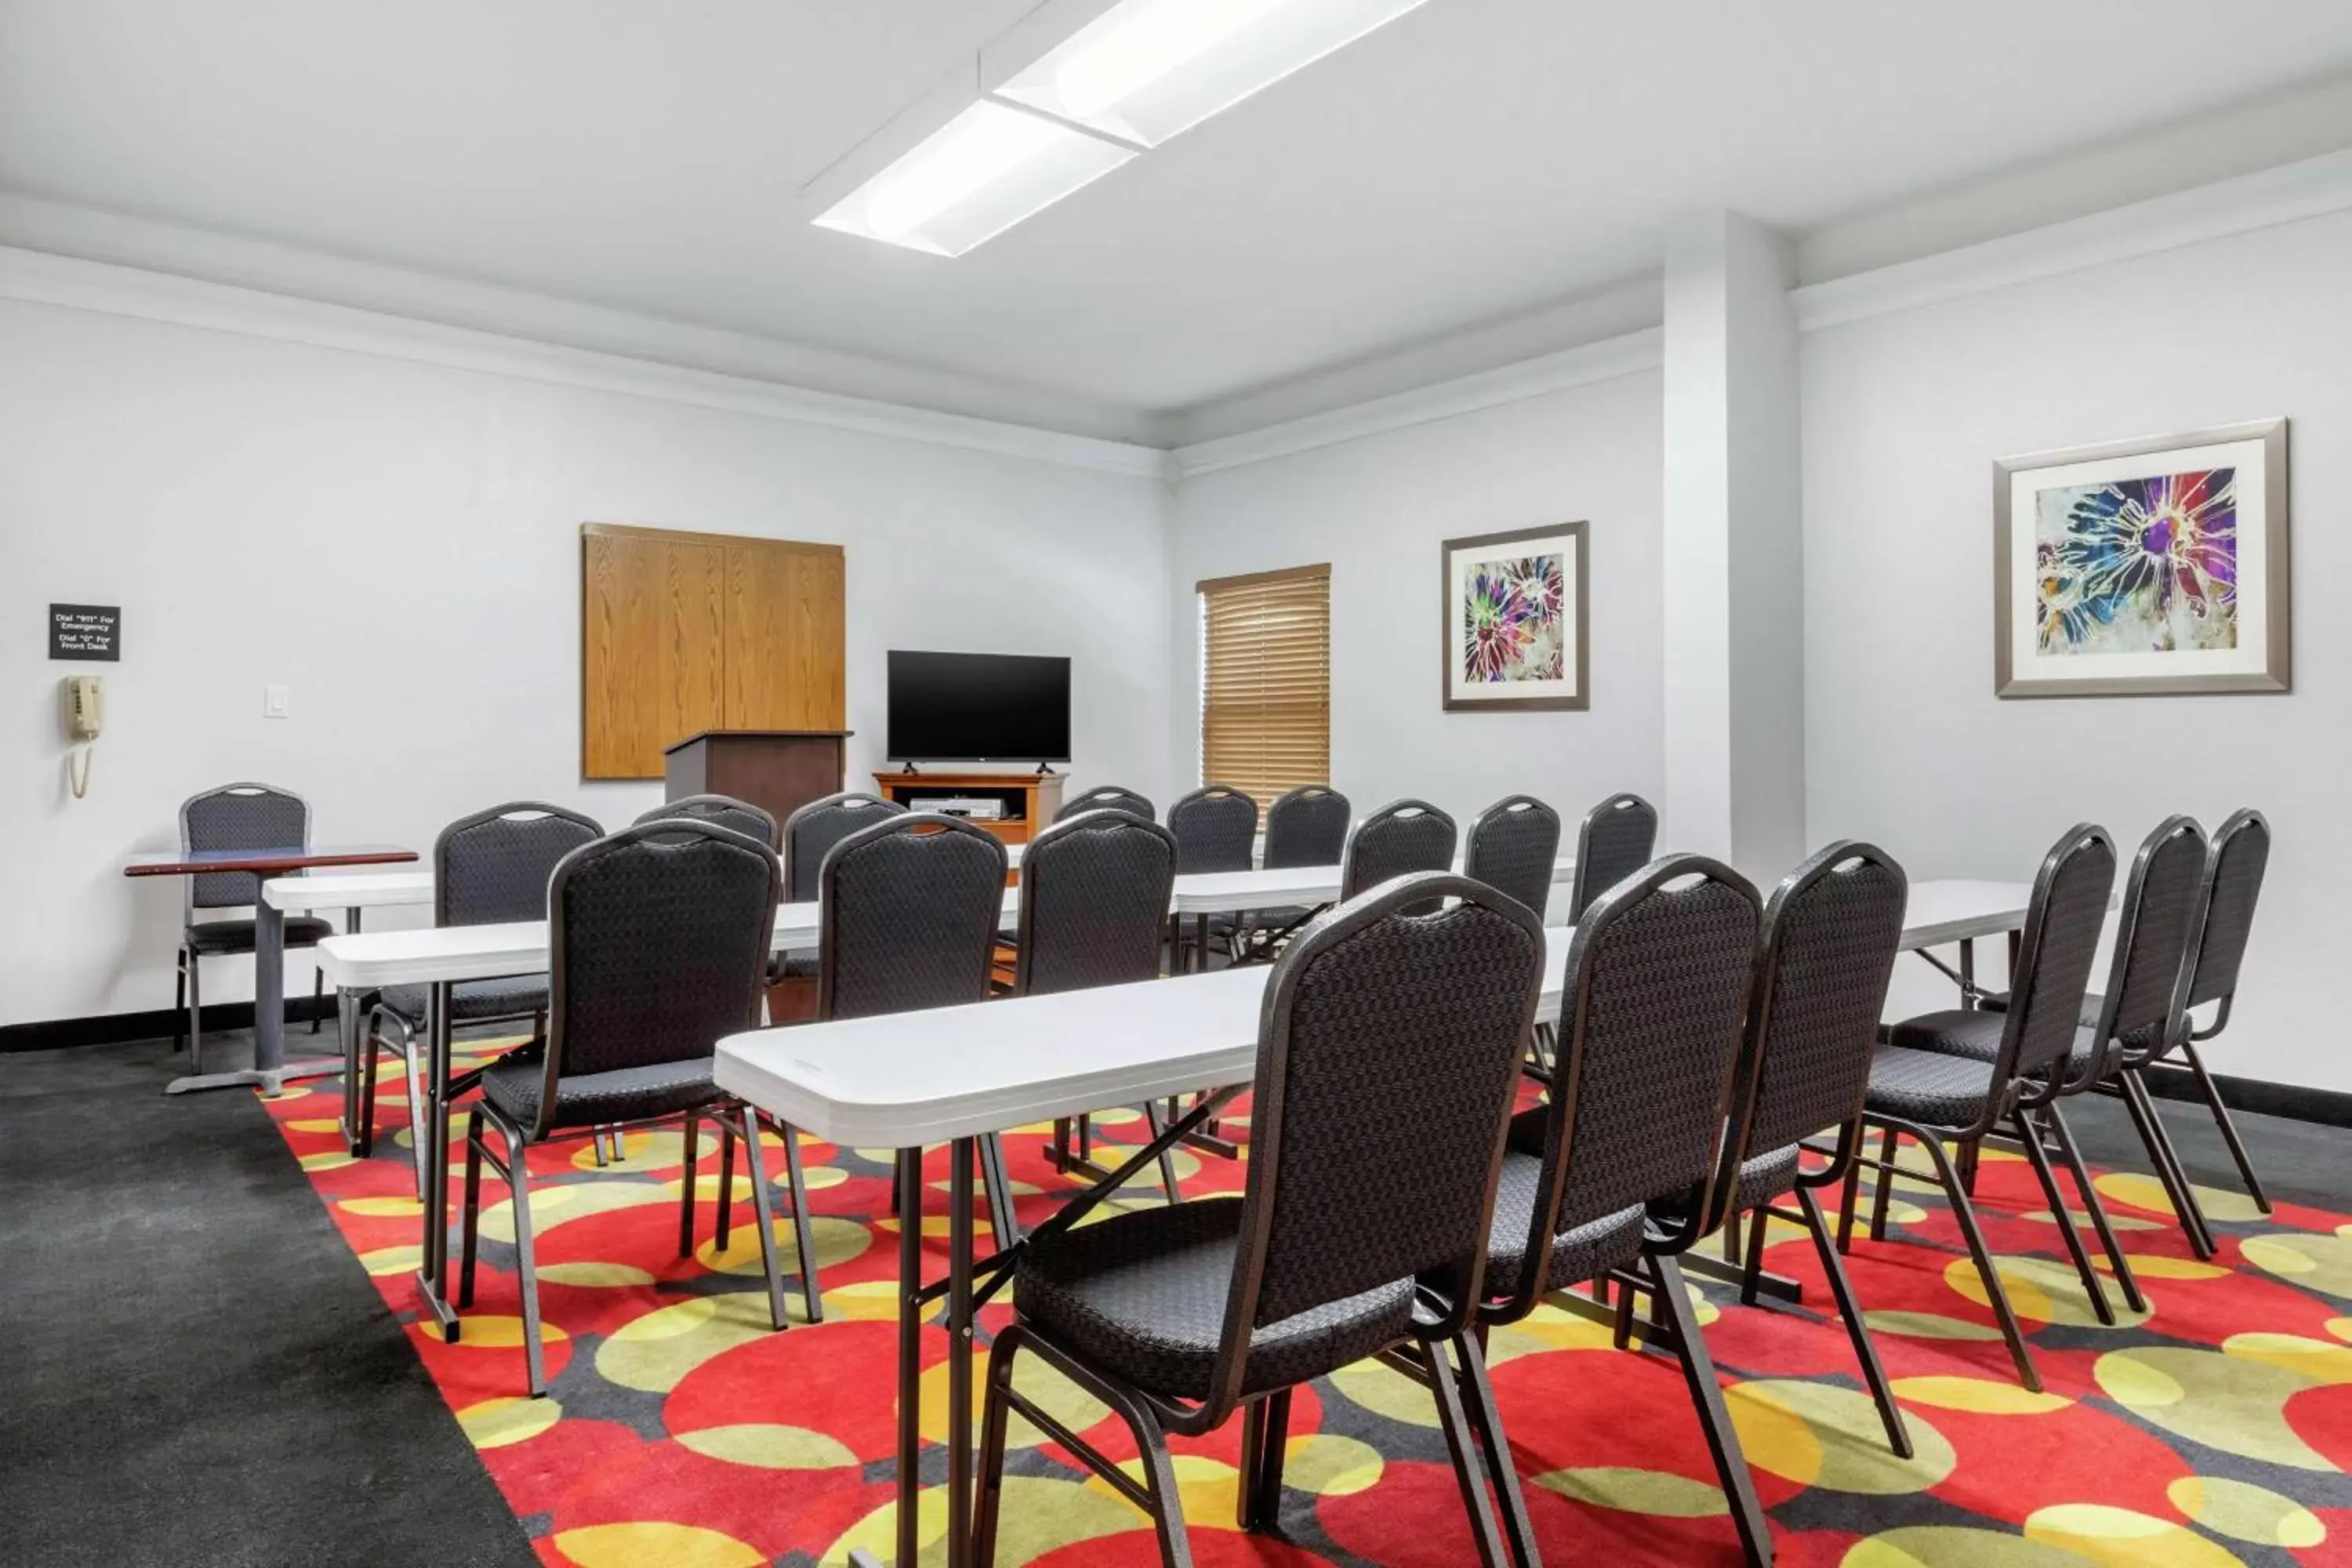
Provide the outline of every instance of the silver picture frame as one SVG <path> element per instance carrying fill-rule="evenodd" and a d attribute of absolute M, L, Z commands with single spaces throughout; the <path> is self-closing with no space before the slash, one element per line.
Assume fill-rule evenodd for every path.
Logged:
<path fill-rule="evenodd" d="M 2282 693 L 2291 690 L 2292 617 L 2289 515 L 2288 420 L 2283 416 L 2171 435 L 2057 449 L 2000 458 L 1993 463 L 1994 518 L 1994 687 L 2001 699 Z M 2258 582 L 2262 607 L 2259 667 L 2237 671 L 2066 676 L 2029 674 L 2015 668 L 2017 617 L 2034 616 L 2040 582 L 2018 583 L 2013 529 L 2033 523 L 2011 515 L 2020 477 L 2084 464 L 2159 457 L 2168 452 L 2259 442 L 2263 505 L 2258 525 L 2263 551 Z M 2241 577 L 2235 584 L 2242 603 L 2250 584 Z"/>

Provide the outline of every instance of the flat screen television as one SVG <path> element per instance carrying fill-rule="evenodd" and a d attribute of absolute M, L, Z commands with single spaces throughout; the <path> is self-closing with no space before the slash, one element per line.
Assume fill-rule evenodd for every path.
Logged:
<path fill-rule="evenodd" d="M 1053 763 L 1070 761 L 1070 661 L 1068 658 L 901 650 L 887 652 L 887 757 L 898 762 Z"/>

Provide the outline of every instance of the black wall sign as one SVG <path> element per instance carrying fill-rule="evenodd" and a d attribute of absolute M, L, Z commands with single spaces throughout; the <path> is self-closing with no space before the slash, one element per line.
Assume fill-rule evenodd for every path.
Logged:
<path fill-rule="evenodd" d="M 52 659 L 120 661 L 120 606 L 54 604 L 49 605 L 49 656 Z"/>

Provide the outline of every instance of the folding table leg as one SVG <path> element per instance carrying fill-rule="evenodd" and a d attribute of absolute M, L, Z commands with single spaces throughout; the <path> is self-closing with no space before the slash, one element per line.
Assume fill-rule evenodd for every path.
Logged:
<path fill-rule="evenodd" d="M 973 1489 L 971 1427 L 974 1230 L 974 1138 L 955 1139 L 950 1148 L 950 1274 L 944 1321 L 950 1335 L 948 1437 L 949 1568 L 969 1568 L 971 1560 Z"/>
<path fill-rule="evenodd" d="M 901 1149 L 897 1155 L 897 1183 L 900 1210 L 898 1347 L 896 1558 L 898 1568 L 914 1568 L 919 1556 L 918 1506 L 920 1485 L 919 1464 L 920 1340 L 923 1289 L 920 1220 L 922 1205 L 921 1149 Z"/>

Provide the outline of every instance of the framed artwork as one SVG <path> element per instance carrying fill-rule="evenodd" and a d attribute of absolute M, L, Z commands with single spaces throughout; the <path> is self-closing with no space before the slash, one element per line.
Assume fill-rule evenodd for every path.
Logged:
<path fill-rule="evenodd" d="M 2290 687 L 2287 420 L 2281 418 L 2161 437 L 2003 458 L 1995 464 L 1995 680 L 1999 698 L 2287 691 Z"/>
<path fill-rule="evenodd" d="M 1447 710 L 1566 710 L 1589 709 L 1587 523 L 1576 522 L 1444 541 L 1442 546 L 1443 610 L 1444 620 L 1443 706 Z"/>

